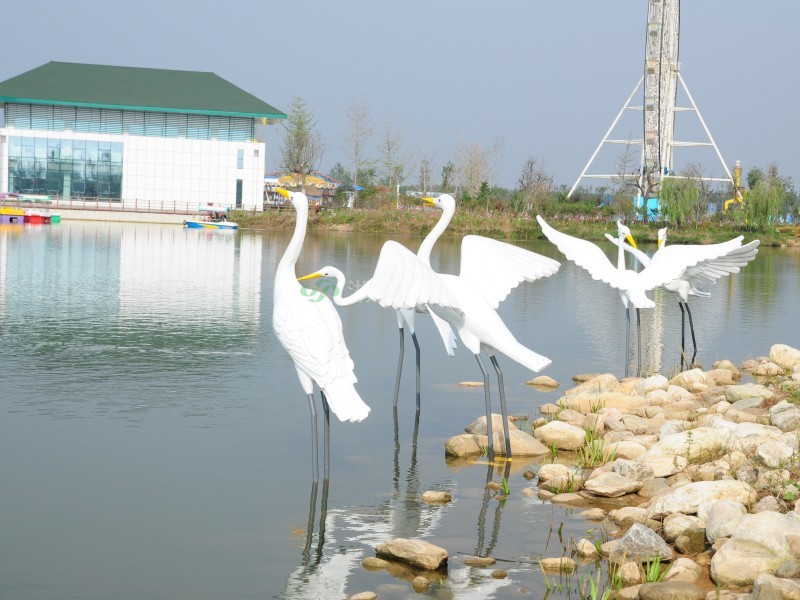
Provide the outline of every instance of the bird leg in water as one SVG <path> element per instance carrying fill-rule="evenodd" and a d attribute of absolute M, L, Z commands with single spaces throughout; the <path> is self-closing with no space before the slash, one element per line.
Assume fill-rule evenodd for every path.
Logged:
<path fill-rule="evenodd" d="M 398 365 L 394 398 L 393 405 L 396 409 L 398 403 L 399 391 L 400 386 L 401 376 L 404 354 L 404 328 L 399 326 L 400 344 L 400 349 Z"/>
<path fill-rule="evenodd" d="M 488 371 L 485 368 L 479 354 L 476 354 L 475 356 L 483 375 L 484 381 L 485 398 L 486 422 L 488 445 L 488 461 L 493 463 L 494 459 L 493 436 L 491 414 L 490 387 Z"/>
<path fill-rule="evenodd" d="M 697 353 L 697 348 L 692 316 L 687 302 L 685 305 L 686 311 L 689 319 L 690 327 L 690 332 L 692 337 L 693 347 L 693 355 L 691 365 L 693 368 L 695 365 L 695 360 Z"/>
<path fill-rule="evenodd" d="M 415 332 L 412 335 L 412 340 L 414 344 L 415 348 L 416 356 L 416 409 L 418 413 L 420 410 L 420 349 L 417 338 Z"/>
<path fill-rule="evenodd" d="M 324 393 L 325 392 L 321 392 L 324 417 L 324 481 L 327 482 L 330 475 L 330 408 Z"/>
<path fill-rule="evenodd" d="M 628 365 L 630 352 L 630 325 L 631 327 L 630 318 L 630 308 L 626 306 L 626 340 L 625 363 L 625 377 L 628 377 L 629 371 Z"/>
<path fill-rule="evenodd" d="M 310 551 L 313 538 L 314 524 L 316 509 L 316 504 L 318 485 L 318 481 L 315 479 L 312 484 L 312 487 L 306 536 L 306 541 L 302 555 L 303 557 L 302 566 L 308 566 L 310 562 Z"/>
<path fill-rule="evenodd" d="M 640 320 L 640 309 L 636 307 L 636 320 L 638 339 L 637 352 L 638 356 L 637 371 L 637 377 L 641 377 L 642 351 L 641 333 Z"/>
<path fill-rule="evenodd" d="M 498 363 L 496 356 L 492 355 L 490 359 L 496 371 L 498 379 L 501 409 L 501 412 L 503 420 L 503 427 L 505 439 L 506 458 L 510 460 L 512 456 L 511 450 L 509 430 L 505 397 L 503 376 Z"/>
<path fill-rule="evenodd" d="M 679 299 L 679 307 L 681 311 L 681 347 L 680 351 L 681 357 L 681 369 L 682 371 L 685 362 L 688 369 L 688 362 L 685 358 L 685 314 L 683 306 L 683 302 Z"/>
<path fill-rule="evenodd" d="M 307 394 L 311 416 L 312 449 L 312 463 L 313 481 L 317 482 L 319 478 L 318 467 L 318 449 L 317 426 L 317 420 L 316 415 L 315 402 L 313 394 Z"/>

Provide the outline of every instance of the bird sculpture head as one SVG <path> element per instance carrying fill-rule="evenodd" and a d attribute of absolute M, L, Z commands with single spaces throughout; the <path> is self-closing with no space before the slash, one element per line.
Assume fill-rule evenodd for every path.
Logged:
<path fill-rule="evenodd" d="M 627 240 L 633 248 L 637 248 L 636 242 L 632 236 L 630 229 L 620 221 L 618 219 L 617 223 L 619 236 Z"/>
<path fill-rule="evenodd" d="M 455 211 L 456 202 L 452 195 L 446 194 L 442 194 L 435 198 L 431 197 L 425 197 L 422 199 L 427 205 L 434 206 L 444 211 Z"/>
<path fill-rule="evenodd" d="M 300 206 L 308 207 L 308 202 L 307 198 L 305 194 L 301 192 L 291 192 L 285 189 L 281 188 L 276 188 L 275 191 L 284 198 L 289 200 L 296 209 Z"/>
<path fill-rule="evenodd" d="M 331 266 L 325 266 L 317 271 L 307 275 L 298 278 L 298 281 L 302 281 L 314 279 L 316 278 L 331 277 L 335 278 L 342 273 L 339 269 Z"/>
<path fill-rule="evenodd" d="M 658 230 L 658 248 L 659 248 L 663 247 L 667 240 L 667 228 L 662 228 Z"/>

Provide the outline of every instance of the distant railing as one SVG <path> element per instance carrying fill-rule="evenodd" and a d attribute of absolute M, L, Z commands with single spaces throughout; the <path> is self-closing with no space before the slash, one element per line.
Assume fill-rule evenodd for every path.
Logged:
<path fill-rule="evenodd" d="M 196 214 L 202 202 L 184 202 L 141 199 L 126 199 L 122 201 L 115 199 L 98 197 L 86 198 L 66 198 L 52 197 L 48 199 L 40 197 L 36 198 L 26 198 L 23 194 L 16 198 L 0 198 L 0 206 L 8 206 L 20 208 L 66 209 L 90 211 L 104 211 L 173 214 Z"/>

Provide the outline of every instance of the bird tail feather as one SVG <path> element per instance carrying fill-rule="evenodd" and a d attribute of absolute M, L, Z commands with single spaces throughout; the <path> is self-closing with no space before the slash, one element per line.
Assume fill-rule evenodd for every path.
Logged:
<path fill-rule="evenodd" d="M 355 422 L 360 421 L 366 418 L 371 409 L 361 398 L 354 386 L 352 381 L 345 379 L 340 379 L 330 383 L 323 388 L 325 395 L 331 410 L 340 421 L 350 421 Z"/>
<path fill-rule="evenodd" d="M 516 342 L 511 348 L 503 348 L 502 352 L 516 362 L 537 373 L 551 364 L 552 360 L 529 349 L 518 342 Z"/>

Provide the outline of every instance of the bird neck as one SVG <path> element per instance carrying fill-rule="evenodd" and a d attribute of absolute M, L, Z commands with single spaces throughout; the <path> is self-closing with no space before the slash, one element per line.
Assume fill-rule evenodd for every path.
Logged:
<path fill-rule="evenodd" d="M 353 293 L 346 297 L 344 296 L 344 292 L 346 284 L 346 280 L 344 274 L 340 271 L 335 273 L 336 281 L 336 288 L 332 296 L 334 303 L 339 306 L 349 306 L 369 298 L 367 293 L 370 284 L 370 280 Z"/>
<path fill-rule="evenodd" d="M 618 262 L 617 267 L 619 271 L 625 271 L 625 253 L 624 244 L 626 243 L 625 236 L 620 232 L 618 235 Z"/>
<path fill-rule="evenodd" d="M 302 201 L 295 206 L 296 214 L 296 222 L 294 232 L 285 252 L 280 260 L 276 270 L 275 285 L 276 290 L 282 285 L 286 285 L 293 281 L 298 287 L 300 285 L 296 280 L 295 266 L 301 250 L 306 233 L 308 213 L 308 208 Z"/>
<path fill-rule="evenodd" d="M 417 256 L 430 266 L 430 257 L 432 249 L 435 243 L 445 230 L 453 216 L 454 211 L 449 209 L 444 209 L 442 215 L 437 223 L 425 238 L 419 248 Z"/>

